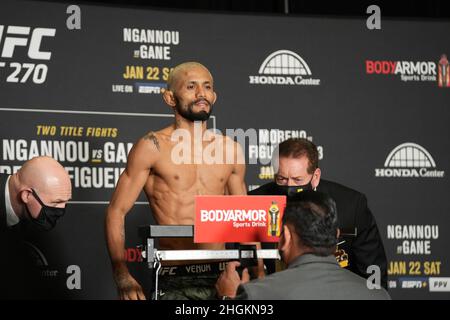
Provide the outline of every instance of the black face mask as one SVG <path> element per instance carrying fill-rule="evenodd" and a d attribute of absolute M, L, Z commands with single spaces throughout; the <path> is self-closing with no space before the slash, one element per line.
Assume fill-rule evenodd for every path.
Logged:
<path fill-rule="evenodd" d="M 65 208 L 50 207 L 44 204 L 37 194 L 34 189 L 31 189 L 33 195 L 36 199 L 41 205 L 42 207 L 39 214 L 37 218 L 33 218 L 27 206 L 26 207 L 27 214 L 29 215 L 29 219 L 32 223 L 33 226 L 42 231 L 48 231 L 54 228 L 57 220 L 65 214 Z"/>
<path fill-rule="evenodd" d="M 276 184 L 279 194 L 284 195 L 288 196 L 286 197 L 291 197 L 298 193 L 309 190 L 313 190 L 313 188 L 311 182 L 313 178 L 311 178 L 311 179 L 307 184 L 298 186 L 292 186 L 280 185 Z"/>

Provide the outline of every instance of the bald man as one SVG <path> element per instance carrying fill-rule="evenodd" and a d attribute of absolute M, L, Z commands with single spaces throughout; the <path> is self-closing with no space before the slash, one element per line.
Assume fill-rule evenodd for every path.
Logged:
<path fill-rule="evenodd" d="M 0 174 L 0 250 L 1 254 L 0 263 L 0 299 L 41 299 L 50 293 L 41 275 L 41 269 L 37 265 L 26 239 L 28 235 L 35 228 L 37 232 L 48 231 L 54 227 L 57 220 L 64 215 L 66 205 L 71 197 L 72 190 L 69 176 L 63 167 L 55 160 L 49 157 L 36 157 L 26 162 L 14 175 Z"/>
<path fill-rule="evenodd" d="M 124 253 L 125 236 L 124 227 L 124 219 L 142 190 L 146 194 L 155 219 L 159 225 L 193 225 L 195 218 L 195 205 L 194 200 L 196 195 L 246 195 L 246 189 L 244 181 L 245 165 L 242 156 L 242 151 L 233 140 L 207 131 L 207 123 L 217 96 L 213 88 L 213 77 L 206 67 L 196 62 L 187 62 L 177 66 L 170 72 L 167 89 L 163 93 L 164 102 L 171 108 L 175 116 L 173 124 L 156 132 L 149 132 L 135 144 L 129 154 L 126 168 L 120 177 L 106 214 L 106 236 L 115 279 L 121 299 L 145 299 L 142 288 L 130 274 L 127 268 Z M 160 280 L 161 299 L 212 299 L 215 295 L 214 285 L 219 273 L 218 263 L 208 263 L 198 266 L 200 262 L 184 261 L 183 264 L 171 269 L 171 275 Z M 174 249 L 178 250 L 197 249 L 224 249 L 224 244 L 213 243 L 207 244 L 194 244 L 193 239 L 185 238 L 160 239 L 160 249 Z M 211 147 L 231 153 L 232 161 L 225 163 L 206 163 L 199 161 L 196 147 L 204 150 Z M 188 161 L 179 161 L 177 149 L 181 146 L 178 138 L 185 132 L 191 140 L 182 142 L 191 151 L 187 156 Z M 198 130 L 205 139 L 195 146 L 194 130 Z M 190 275 L 189 270 L 206 271 Z"/>
<path fill-rule="evenodd" d="M 36 157 L 24 163 L 20 170 L 11 176 L 0 174 L 0 229 L 6 230 L 17 225 L 22 221 L 26 221 L 31 226 L 39 230 L 46 231 L 50 230 L 56 225 L 56 221 L 64 215 L 65 207 L 71 196 L 72 191 L 70 178 L 63 166 L 51 157 Z"/>

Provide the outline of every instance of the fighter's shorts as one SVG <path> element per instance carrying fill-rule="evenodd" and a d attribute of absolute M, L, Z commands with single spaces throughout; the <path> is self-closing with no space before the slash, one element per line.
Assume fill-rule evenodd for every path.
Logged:
<path fill-rule="evenodd" d="M 212 263 L 193 264 L 173 266 L 166 266 L 162 267 L 159 273 L 159 300 L 207 300 L 216 299 L 216 295 L 215 284 L 221 272 L 225 270 L 226 262 L 218 262 Z"/>

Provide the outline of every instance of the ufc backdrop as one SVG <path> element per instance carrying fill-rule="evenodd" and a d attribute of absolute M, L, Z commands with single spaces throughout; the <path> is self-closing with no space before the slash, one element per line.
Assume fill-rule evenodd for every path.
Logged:
<path fill-rule="evenodd" d="M 73 200 L 55 229 L 31 239 L 44 270 L 43 275 L 65 299 L 116 299 L 117 295 L 104 238 L 104 213 L 120 173 L 125 167 L 127 154 L 133 143 L 147 132 L 165 127 L 173 121 L 171 109 L 165 105 L 160 94 L 171 68 L 184 61 L 199 61 L 208 67 L 213 75 L 218 96 L 209 125 L 226 133 L 226 129 L 256 129 L 258 141 L 245 144 L 248 162 L 246 181 L 250 188 L 269 182 L 274 174 L 267 163 L 272 147 L 287 137 L 307 137 L 319 146 L 323 178 L 336 181 L 365 193 L 378 224 L 389 260 L 389 287 L 392 298 L 435 299 L 450 298 L 450 244 L 449 159 L 450 84 L 448 62 L 445 55 L 450 53 L 448 38 L 449 22 L 382 20 L 382 30 L 368 31 L 365 19 L 349 19 L 232 15 L 155 11 L 141 9 L 81 5 L 81 29 L 72 29 L 73 17 L 66 12 L 68 4 L 2 1 L 0 7 L 0 130 L 1 173 L 9 173 L 16 171 L 26 160 L 38 155 L 50 155 L 62 163 L 71 175 L 73 187 Z M 147 286 L 151 281 L 146 265 L 138 262 L 138 225 L 154 223 L 150 209 L 143 194 L 126 219 L 126 245 L 130 269 L 139 282 Z M 51 296 L 46 290 L 41 297 Z"/>

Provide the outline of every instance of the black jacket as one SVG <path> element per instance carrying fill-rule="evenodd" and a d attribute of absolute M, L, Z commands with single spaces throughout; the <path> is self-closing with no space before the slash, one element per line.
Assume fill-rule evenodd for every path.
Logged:
<path fill-rule="evenodd" d="M 336 201 L 339 227 L 342 235 L 340 240 L 345 240 L 346 242 L 340 246 L 349 256 L 349 270 L 365 278 L 371 275 L 366 273 L 367 267 L 371 265 L 376 265 L 380 267 L 381 273 L 381 285 L 387 289 L 387 261 L 383 243 L 380 236 L 375 219 L 367 204 L 367 200 L 364 194 L 337 183 L 321 179 L 317 191 L 327 194 Z M 280 194 L 277 190 L 275 182 L 271 182 L 249 192 L 249 195 L 276 195 Z M 270 273 L 274 271 L 274 263 L 265 263 Z"/>
<path fill-rule="evenodd" d="M 8 175 L 0 174 L 0 250 L 1 254 L 0 263 L 0 299 L 38 299 L 42 297 L 40 282 L 40 270 L 35 267 L 34 260 L 30 254 L 29 247 L 24 238 L 23 227 L 21 222 L 11 228 L 7 227 L 6 216 L 5 191 L 6 183 Z"/>
<path fill-rule="evenodd" d="M 6 213 L 5 194 L 5 188 L 8 175 L 2 174 L 0 174 L 0 233 L 3 233 L 7 231 Z"/>

